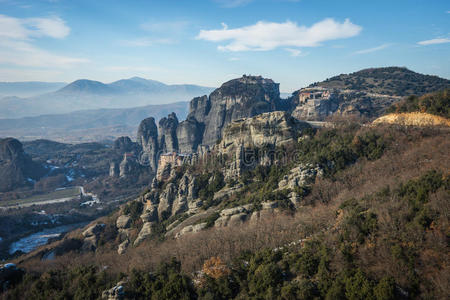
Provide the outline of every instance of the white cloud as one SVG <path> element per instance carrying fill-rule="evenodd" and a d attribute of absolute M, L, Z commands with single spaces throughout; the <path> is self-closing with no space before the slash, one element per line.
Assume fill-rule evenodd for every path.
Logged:
<path fill-rule="evenodd" d="M 353 53 L 356 54 L 365 54 L 374 52 L 382 50 L 387 48 L 391 46 L 390 44 L 383 44 L 381 45 L 376 47 L 360 50 Z"/>
<path fill-rule="evenodd" d="M 435 38 L 437 39 L 433 39 L 421 41 L 416 44 L 427 46 L 426 45 L 440 44 L 449 43 L 450 43 L 450 39 L 446 38 Z"/>
<path fill-rule="evenodd" d="M 0 64 L 5 64 L 26 67 L 43 67 L 47 68 L 52 67 L 65 68 L 76 64 L 88 62 L 86 59 L 69 57 L 52 53 L 33 45 L 34 40 L 38 38 L 47 37 L 58 39 L 62 39 L 70 33 L 70 29 L 61 18 L 57 17 L 41 18 L 15 18 L 4 15 L 0 15 Z"/>
<path fill-rule="evenodd" d="M 289 52 L 292 55 L 290 56 L 296 57 L 300 55 L 302 53 L 301 50 L 292 48 L 285 48 L 285 50 Z"/>
<path fill-rule="evenodd" d="M 363 28 L 354 24 L 347 18 L 342 24 L 332 19 L 325 19 L 309 27 L 299 26 L 295 22 L 287 21 L 283 23 L 268 22 L 260 21 L 253 25 L 233 29 L 229 29 L 224 23 L 222 29 L 216 30 L 201 30 L 196 38 L 213 42 L 218 42 L 229 41 L 229 44 L 217 46 L 219 50 L 238 52 L 239 51 L 266 51 L 275 49 L 279 47 L 315 47 L 319 46 L 326 41 L 352 37 L 358 35 Z"/>

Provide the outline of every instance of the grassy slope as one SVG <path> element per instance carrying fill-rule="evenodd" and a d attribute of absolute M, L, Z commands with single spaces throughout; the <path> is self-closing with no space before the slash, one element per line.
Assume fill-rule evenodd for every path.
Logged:
<path fill-rule="evenodd" d="M 204 261 L 213 256 L 220 256 L 232 271 L 231 278 L 240 285 L 232 287 L 226 277 L 209 281 L 207 285 L 195 291 L 200 295 L 216 294 L 219 285 L 223 292 L 233 296 L 284 295 L 289 299 L 289 293 L 307 292 L 320 297 L 326 297 L 325 291 L 332 290 L 332 282 L 342 282 L 333 288 L 335 293 L 351 293 L 366 288 L 366 292 L 373 296 L 377 286 L 385 284 L 386 289 L 377 288 L 378 293 L 392 291 L 392 281 L 412 296 L 419 295 L 438 298 L 445 294 L 448 270 L 443 264 L 449 257 L 442 239 L 447 235 L 449 211 L 448 202 L 448 186 L 427 194 L 426 205 L 431 212 L 439 212 L 432 222 L 421 227 L 408 219 L 409 204 L 408 199 L 402 201 L 394 191 L 410 180 L 418 182 L 418 178 L 430 170 L 439 170 L 444 177 L 450 166 L 448 160 L 449 134 L 438 130 L 417 128 L 401 129 L 379 127 L 375 129 L 393 137 L 393 142 L 381 158 L 371 161 L 363 159 L 339 172 L 335 177 L 319 179 L 314 185 L 311 194 L 305 198 L 305 206 L 295 214 L 281 213 L 265 220 L 257 226 L 244 226 L 238 231 L 231 228 L 213 229 L 177 240 L 167 240 L 163 242 L 148 241 L 119 257 L 116 253 L 116 243 L 107 243 L 94 254 L 79 254 L 72 252 L 45 263 L 35 258 L 27 259 L 22 265 L 30 271 L 44 272 L 49 269 L 59 269 L 70 264 L 75 258 L 84 265 L 109 266 L 107 272 L 92 273 L 99 283 L 90 287 L 94 294 L 115 283 L 120 272 L 130 274 L 132 268 L 143 270 L 156 270 L 160 263 L 174 257 L 181 261 L 181 268 L 185 274 L 201 269 Z M 272 249 L 306 237 L 312 241 L 302 246 L 295 246 L 280 256 L 271 252 L 260 252 L 265 248 Z M 249 268 L 243 268 L 241 259 L 235 260 L 245 249 L 252 252 L 243 258 L 251 263 Z M 37 280 L 31 280 L 20 285 L 16 292 L 23 291 Z M 326 274 L 318 273 L 318 265 L 323 259 L 326 264 Z M 137 289 L 134 282 L 140 273 L 130 276 L 129 289 Z M 283 279 L 277 276 L 279 270 L 290 274 Z M 114 218 L 103 218 L 103 222 L 114 224 Z M 314 258 L 309 269 L 306 257 Z M 376 219 L 374 227 L 364 221 Z M 181 274 L 176 266 L 172 266 L 174 274 Z M 148 284 L 153 290 L 155 282 L 149 279 Z M 68 276 L 66 270 L 55 278 Z M 80 281 L 85 275 L 76 274 L 75 278 Z M 190 289 L 186 286 L 179 289 L 185 292 Z M 100 278 L 110 278 L 102 284 Z M 162 290 L 167 287 L 167 280 L 162 285 Z M 347 236 L 343 241 L 338 238 L 343 235 Z M 326 251 L 327 255 L 317 254 Z M 77 288 L 73 286 L 66 290 Z"/>

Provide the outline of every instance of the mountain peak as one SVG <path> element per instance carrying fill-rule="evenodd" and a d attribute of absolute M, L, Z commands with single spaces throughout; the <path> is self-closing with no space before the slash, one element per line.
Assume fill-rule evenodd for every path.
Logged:
<path fill-rule="evenodd" d="M 114 92 L 109 86 L 101 82 L 85 79 L 80 79 L 71 83 L 56 92 L 63 93 L 84 93 L 99 94 L 110 93 Z"/>

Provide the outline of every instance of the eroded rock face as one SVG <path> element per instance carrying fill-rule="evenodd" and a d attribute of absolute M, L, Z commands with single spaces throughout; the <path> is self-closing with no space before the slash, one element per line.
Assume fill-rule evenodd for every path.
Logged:
<path fill-rule="evenodd" d="M 151 171 L 156 172 L 159 146 L 158 148 L 158 129 L 156 125 L 154 117 L 150 117 L 145 119 L 140 123 L 137 134 L 137 143 L 141 146 L 142 150 L 140 162 L 146 164 L 150 167 Z"/>
<path fill-rule="evenodd" d="M 135 156 L 129 153 L 125 153 L 127 154 L 124 154 L 124 157 L 119 166 L 119 176 L 122 177 L 126 177 L 130 175 L 134 175 L 133 176 L 137 174 L 140 168 L 140 166 Z"/>
<path fill-rule="evenodd" d="M 235 121 L 231 123 L 224 129 L 222 141 L 215 147 L 219 152 L 232 158 L 224 170 L 225 178 L 230 178 L 237 179 L 246 170 L 255 168 L 258 165 L 271 165 L 275 163 L 278 158 L 285 154 L 276 152 L 276 147 L 293 142 L 299 138 L 304 130 L 311 127 L 308 123 L 300 121 L 290 116 L 288 112 L 276 111 L 274 112 L 264 113 L 254 117 Z M 255 149 L 258 149 L 257 153 Z"/>
<path fill-rule="evenodd" d="M 251 118 L 237 120 L 229 124 L 223 131 L 223 137 L 219 148 L 224 152 L 234 151 L 240 147 L 251 148 L 258 148 L 269 145 L 278 146 L 294 141 L 301 135 L 304 129 L 310 128 L 309 124 L 299 121 L 291 116 L 286 112 L 278 111 L 261 114 Z"/>
<path fill-rule="evenodd" d="M 170 152 L 178 152 L 178 140 L 177 135 L 178 119 L 175 113 L 171 112 L 167 117 L 162 118 L 159 122 L 159 149 L 161 153 Z"/>
<path fill-rule="evenodd" d="M 196 152 L 198 147 L 201 143 L 204 129 L 204 125 L 198 122 L 194 116 L 189 116 L 186 120 L 181 122 L 177 128 L 177 133 L 179 152 L 184 153 L 191 153 Z"/>

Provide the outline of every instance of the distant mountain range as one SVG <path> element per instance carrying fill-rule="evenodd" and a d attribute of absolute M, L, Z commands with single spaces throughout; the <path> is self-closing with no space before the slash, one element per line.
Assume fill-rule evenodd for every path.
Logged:
<path fill-rule="evenodd" d="M 171 103 L 183 101 L 188 101 L 194 97 L 210 93 L 214 89 L 212 88 L 194 85 L 167 85 L 157 81 L 136 77 L 128 79 L 124 79 L 107 84 L 97 81 L 83 79 L 77 80 L 67 85 L 61 87 L 61 83 L 48 83 L 47 88 L 54 87 L 53 91 L 47 93 L 26 98 L 17 97 L 20 95 L 20 86 L 37 86 L 44 88 L 45 83 L 34 84 L 28 83 L 3 83 L 0 87 L 0 95 L 8 94 L 11 96 L 0 98 L 0 105 L 1 109 L 0 114 L 0 118 L 17 118 L 42 115 L 45 114 L 56 114 L 67 113 L 79 110 L 107 108 L 127 108 L 150 105 Z M 29 87 L 28 90 L 31 94 L 32 89 Z M 40 91 L 36 87 L 33 91 Z"/>
<path fill-rule="evenodd" d="M 188 102 L 178 102 L 168 104 L 144 106 L 140 107 L 120 109 L 105 109 L 85 110 L 62 114 L 53 114 L 13 119 L 0 119 L 0 137 L 4 137 L 13 136 L 21 140 L 50 139 L 62 142 L 67 142 L 71 143 L 96 141 L 106 139 L 114 139 L 120 136 L 127 135 L 131 137 L 135 136 L 139 124 L 141 120 L 151 116 L 158 120 L 166 116 L 172 112 L 176 113 L 179 119 L 184 120 L 188 112 Z"/>

